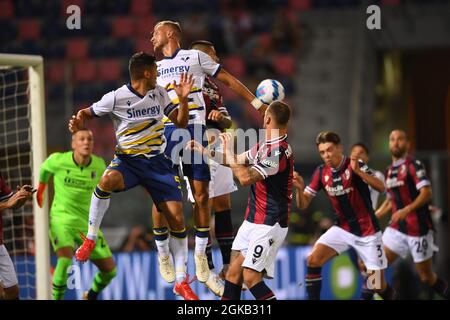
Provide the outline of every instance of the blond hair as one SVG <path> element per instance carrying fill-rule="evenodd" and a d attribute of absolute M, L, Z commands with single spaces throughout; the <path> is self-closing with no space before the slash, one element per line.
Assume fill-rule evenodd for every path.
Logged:
<path fill-rule="evenodd" d="M 155 29 L 159 27 L 164 25 L 168 25 L 172 30 L 174 30 L 176 35 L 178 39 L 181 39 L 182 31 L 180 23 L 175 21 L 168 20 L 164 20 L 157 23 L 154 28 Z"/>

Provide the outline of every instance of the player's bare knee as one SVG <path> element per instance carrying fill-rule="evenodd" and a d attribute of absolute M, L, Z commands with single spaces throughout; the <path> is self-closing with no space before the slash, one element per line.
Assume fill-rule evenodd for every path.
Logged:
<path fill-rule="evenodd" d="M 209 197 L 208 192 L 196 192 L 194 195 L 195 202 L 199 205 L 202 206 L 207 206 L 208 204 Z"/>
<path fill-rule="evenodd" d="M 102 190 L 109 192 L 114 192 L 112 191 L 120 190 L 124 188 L 123 183 L 124 185 L 123 179 L 121 173 L 120 173 L 115 170 L 112 170 L 105 172 L 100 181 L 99 186 Z"/>
<path fill-rule="evenodd" d="M 261 281 L 261 277 L 259 277 L 257 272 L 251 269 L 245 268 L 244 267 L 243 274 L 243 280 L 245 284 L 248 288 L 252 288 L 255 285 Z"/>

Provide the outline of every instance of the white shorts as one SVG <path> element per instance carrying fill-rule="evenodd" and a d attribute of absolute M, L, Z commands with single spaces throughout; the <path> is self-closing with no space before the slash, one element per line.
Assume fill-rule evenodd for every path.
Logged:
<path fill-rule="evenodd" d="M 15 270 L 11 259 L 9 255 L 5 246 L 4 245 L 0 245 L 0 285 L 4 287 L 5 288 L 9 288 L 18 284 L 18 280 L 17 279 Z"/>
<path fill-rule="evenodd" d="M 239 229 L 232 245 L 232 250 L 239 251 L 245 258 L 242 266 L 261 272 L 265 271 L 265 277 L 269 278 L 273 278 L 275 269 L 276 255 L 278 250 L 281 246 L 288 232 L 288 228 L 283 228 L 277 223 L 273 226 L 252 223 L 245 220 Z"/>
<path fill-rule="evenodd" d="M 369 271 L 370 270 L 381 270 L 387 268 L 387 260 L 384 249 L 382 239 L 382 233 L 380 231 L 373 235 L 363 237 L 359 237 L 337 226 L 332 226 L 318 239 L 316 243 L 320 243 L 332 248 L 339 254 L 347 250 L 351 247 L 355 249 Z"/>
<path fill-rule="evenodd" d="M 211 179 L 209 183 L 209 199 L 223 195 L 232 193 L 238 189 L 235 183 L 233 178 L 233 174 L 231 168 L 221 165 L 214 161 L 210 161 L 209 165 L 210 169 Z M 186 183 L 187 193 L 188 199 L 191 203 L 195 202 L 189 182 L 188 178 L 184 175 L 184 179 Z"/>
<path fill-rule="evenodd" d="M 407 257 L 408 253 L 411 253 L 414 263 L 419 263 L 427 260 L 432 257 L 434 252 L 439 250 L 437 246 L 434 243 L 433 231 L 431 229 L 427 235 L 421 236 L 410 236 L 388 226 L 383 233 L 383 242 L 386 247 L 403 258 Z"/>

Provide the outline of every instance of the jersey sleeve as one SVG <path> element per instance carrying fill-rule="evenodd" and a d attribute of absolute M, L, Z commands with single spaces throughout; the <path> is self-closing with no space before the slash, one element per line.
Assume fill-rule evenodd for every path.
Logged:
<path fill-rule="evenodd" d="M 163 112 L 166 117 L 168 117 L 173 111 L 179 107 L 179 104 L 174 104 L 170 98 L 166 90 L 162 87 L 158 87 L 160 102 L 163 108 Z"/>
<path fill-rule="evenodd" d="M 59 160 L 61 156 L 61 153 L 54 153 L 48 157 L 43 163 L 41 166 L 40 173 L 39 182 L 45 183 L 49 183 L 48 182 L 51 176 L 55 174 L 59 165 Z"/>
<path fill-rule="evenodd" d="M 409 168 L 408 166 L 409 173 L 411 176 L 415 184 L 417 190 L 419 190 L 424 187 L 426 186 L 430 186 L 431 184 L 427 176 L 425 167 L 424 167 L 423 163 L 419 160 L 414 160 L 414 162 L 410 163 Z"/>
<path fill-rule="evenodd" d="M 255 163 L 251 167 L 260 173 L 263 177 L 265 179 L 280 172 L 284 171 L 287 165 L 287 159 L 285 151 L 281 147 L 276 147 L 270 150 L 269 150 L 266 156 L 261 158 Z"/>
<path fill-rule="evenodd" d="M 306 185 L 305 192 L 306 192 L 312 196 L 315 197 L 320 190 L 322 189 L 323 185 L 321 181 L 321 167 L 318 167 L 314 172 L 310 183 L 307 187 Z"/>
<path fill-rule="evenodd" d="M 10 188 L 7 184 L 2 175 L 0 173 L 0 202 L 4 201 L 10 198 L 13 194 L 12 190 Z"/>
<path fill-rule="evenodd" d="M 258 144 L 257 144 L 250 149 L 245 152 L 245 155 L 249 163 L 253 163 L 258 151 Z"/>
<path fill-rule="evenodd" d="M 115 93 L 116 92 L 112 91 L 102 96 L 101 100 L 100 100 L 91 105 L 90 109 L 93 115 L 97 117 L 100 117 L 108 114 L 112 112 L 114 108 L 116 97 L 115 98 Z"/>
<path fill-rule="evenodd" d="M 210 56 L 205 53 L 201 51 L 198 51 L 198 57 L 199 63 L 204 73 L 211 76 L 215 77 L 219 72 L 221 68 L 221 65 L 213 60 Z"/>

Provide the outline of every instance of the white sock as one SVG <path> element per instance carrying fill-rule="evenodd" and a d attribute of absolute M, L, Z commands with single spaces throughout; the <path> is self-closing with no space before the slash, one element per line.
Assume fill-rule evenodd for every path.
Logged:
<path fill-rule="evenodd" d="M 182 282 L 186 277 L 187 264 L 188 256 L 188 241 L 187 237 L 179 238 L 172 236 L 170 238 L 170 249 L 174 258 L 176 275 L 176 282 Z"/>
<path fill-rule="evenodd" d="M 168 238 L 164 240 L 155 240 L 157 248 L 158 254 L 160 256 L 168 256 L 170 255 L 169 242 L 169 238 Z"/>
<path fill-rule="evenodd" d="M 97 189 L 92 195 L 90 208 L 89 215 L 89 221 L 87 238 L 96 241 L 99 228 L 102 221 L 103 217 L 109 206 L 110 202 L 110 197 L 104 198 L 99 198 L 96 193 Z"/>
<path fill-rule="evenodd" d="M 208 242 L 208 237 L 200 237 L 196 236 L 195 239 L 195 254 L 205 254 L 206 249 Z"/>

